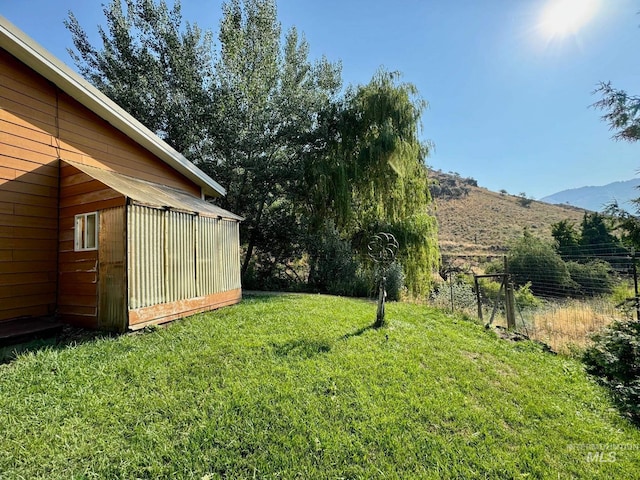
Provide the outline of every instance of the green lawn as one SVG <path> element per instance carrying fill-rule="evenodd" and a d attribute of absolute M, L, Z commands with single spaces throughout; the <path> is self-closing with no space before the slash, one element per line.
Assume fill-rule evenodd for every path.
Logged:
<path fill-rule="evenodd" d="M 365 328 L 375 320 L 375 303 L 317 295 L 253 297 L 236 306 L 194 317 L 148 333 L 96 340 L 73 347 L 31 352 L 0 368 L 0 479 L 65 478 L 234 478 L 437 478 L 637 478 L 640 474 L 640 432 L 620 418 L 604 390 L 587 377 L 578 361 L 545 353 L 534 343 L 509 343 L 471 322 L 418 305 L 387 304 L 388 327 L 378 331 Z"/>

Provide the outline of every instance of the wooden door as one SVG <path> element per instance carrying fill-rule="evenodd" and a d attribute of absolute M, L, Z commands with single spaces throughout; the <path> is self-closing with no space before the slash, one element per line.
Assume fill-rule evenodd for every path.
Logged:
<path fill-rule="evenodd" d="M 127 327 L 126 271 L 126 261 L 125 250 L 126 242 L 125 219 L 125 207 L 118 207 L 99 211 L 98 278 L 98 325 L 100 329 L 123 332 Z"/>

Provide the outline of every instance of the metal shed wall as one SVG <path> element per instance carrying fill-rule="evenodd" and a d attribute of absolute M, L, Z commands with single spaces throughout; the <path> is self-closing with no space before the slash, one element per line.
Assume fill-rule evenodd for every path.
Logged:
<path fill-rule="evenodd" d="M 130 328 L 138 324 L 159 323 L 181 316 L 239 301 L 241 295 L 240 288 L 239 224 L 237 220 L 208 217 L 191 213 L 166 210 L 134 204 L 128 206 L 128 267 L 129 289 L 128 302 Z"/>

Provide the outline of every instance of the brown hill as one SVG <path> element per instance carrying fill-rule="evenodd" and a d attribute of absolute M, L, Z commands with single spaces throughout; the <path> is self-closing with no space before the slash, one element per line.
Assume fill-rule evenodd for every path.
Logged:
<path fill-rule="evenodd" d="M 476 180 L 430 170 L 431 190 L 436 202 L 436 214 L 439 225 L 439 243 L 443 255 L 486 255 L 499 253 L 505 250 L 510 241 L 522 236 L 525 228 L 537 237 L 552 241 L 551 228 L 552 224 L 568 219 L 579 225 L 582 220 L 585 210 L 563 205 L 555 205 L 537 201 L 503 192 L 499 193 L 477 186 Z"/>

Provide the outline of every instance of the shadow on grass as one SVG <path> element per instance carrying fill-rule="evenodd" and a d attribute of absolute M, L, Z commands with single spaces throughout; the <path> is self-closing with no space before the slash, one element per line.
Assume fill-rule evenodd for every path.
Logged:
<path fill-rule="evenodd" d="M 311 358 L 317 355 L 328 353 L 331 349 L 331 346 L 329 342 L 321 340 L 298 339 L 279 344 L 273 342 L 271 346 L 275 355 L 281 357 Z"/>
<path fill-rule="evenodd" d="M 58 334 L 54 336 L 46 338 L 35 338 L 32 340 L 25 341 L 0 347 L 0 364 L 9 363 L 13 361 L 21 354 L 36 352 L 49 349 L 56 350 L 61 350 L 81 344 L 95 341 L 104 338 L 113 338 L 123 334 L 93 330 L 67 325 L 63 325 L 62 331 Z"/>
<path fill-rule="evenodd" d="M 368 331 L 373 330 L 379 330 L 372 324 L 361 328 L 354 332 L 346 334 L 341 337 L 340 336 L 340 340 L 348 340 L 349 338 L 361 336 L 362 335 Z"/>

